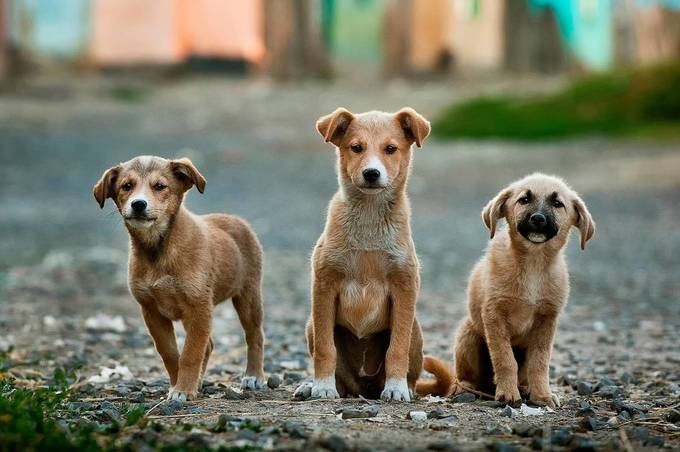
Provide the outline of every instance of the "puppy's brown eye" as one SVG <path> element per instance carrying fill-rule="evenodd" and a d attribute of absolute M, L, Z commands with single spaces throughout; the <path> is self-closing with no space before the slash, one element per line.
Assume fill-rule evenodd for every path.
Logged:
<path fill-rule="evenodd" d="M 397 147 L 394 145 L 390 144 L 385 147 L 385 152 L 388 154 L 392 154 L 396 152 L 397 151 Z"/>
<path fill-rule="evenodd" d="M 554 200 L 553 202 L 553 206 L 556 208 L 560 208 L 564 207 L 564 205 L 561 201 L 557 200 Z"/>
<path fill-rule="evenodd" d="M 153 187 L 155 191 L 161 191 L 166 188 L 168 187 L 162 183 L 158 182 L 160 183 L 156 183 Z"/>
<path fill-rule="evenodd" d="M 131 182 L 125 182 L 121 187 L 122 190 L 126 192 L 130 191 L 132 189 L 133 185 Z"/>
<path fill-rule="evenodd" d="M 518 202 L 519 204 L 524 205 L 528 204 L 530 202 L 530 198 L 527 196 L 525 196 L 520 198 L 519 197 Z"/>
<path fill-rule="evenodd" d="M 360 153 L 363 149 L 362 145 L 357 143 L 350 145 L 351 150 L 356 153 Z"/>

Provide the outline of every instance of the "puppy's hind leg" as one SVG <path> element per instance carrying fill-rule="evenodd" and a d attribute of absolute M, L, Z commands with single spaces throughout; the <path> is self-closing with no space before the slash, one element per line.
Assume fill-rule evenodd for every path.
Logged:
<path fill-rule="evenodd" d="M 205 351 L 199 382 L 199 387 L 205 375 L 205 374 L 209 360 L 209 358 L 214 348 L 214 343 L 212 337 L 210 337 Z"/>
<path fill-rule="evenodd" d="M 453 395 L 466 392 L 466 389 L 481 390 L 485 379 L 483 374 L 484 370 L 483 356 L 485 345 L 483 338 L 478 334 L 474 330 L 471 319 L 466 318 L 459 326 L 456 338 L 455 349 L 455 370 L 456 382 L 453 387 Z"/>
<path fill-rule="evenodd" d="M 263 310 L 259 282 L 253 286 L 244 289 L 242 293 L 237 296 L 233 297 L 233 303 L 244 331 L 247 348 L 247 361 L 245 375 L 242 380 L 241 385 L 243 389 L 262 389 L 266 387 L 263 368 L 264 354 Z"/>

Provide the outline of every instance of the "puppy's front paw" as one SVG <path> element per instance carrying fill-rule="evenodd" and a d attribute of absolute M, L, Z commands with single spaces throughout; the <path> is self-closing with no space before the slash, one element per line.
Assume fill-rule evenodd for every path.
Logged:
<path fill-rule="evenodd" d="M 384 389 L 381 394 L 381 399 L 388 401 L 392 400 L 397 401 L 404 401 L 408 402 L 411 401 L 411 396 L 406 379 L 391 378 L 386 381 Z"/>
<path fill-rule="evenodd" d="M 560 403 L 559 399 L 556 394 L 552 393 L 548 391 L 547 393 L 531 393 L 529 399 L 533 404 L 540 406 L 547 406 L 553 409 L 560 407 Z"/>
<path fill-rule="evenodd" d="M 193 395 L 188 392 L 177 390 L 174 388 L 170 388 L 167 397 L 167 401 L 177 401 L 183 403 L 188 400 L 195 398 L 195 394 Z"/>
<path fill-rule="evenodd" d="M 266 383 L 263 377 L 251 376 L 246 375 L 242 378 L 241 383 L 241 388 L 245 390 L 260 390 L 266 388 Z"/>
<path fill-rule="evenodd" d="M 328 377 L 319 379 L 314 379 L 311 390 L 311 399 L 334 399 L 339 398 L 339 394 L 336 388 L 335 376 Z"/>
<path fill-rule="evenodd" d="M 521 402 L 521 396 L 519 390 L 517 386 L 504 387 L 498 384 L 495 395 L 495 400 L 502 402 L 508 403 L 510 405 L 519 405 Z"/>

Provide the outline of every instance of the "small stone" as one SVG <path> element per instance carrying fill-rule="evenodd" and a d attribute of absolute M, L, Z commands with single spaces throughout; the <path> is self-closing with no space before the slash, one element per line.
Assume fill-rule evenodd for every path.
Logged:
<path fill-rule="evenodd" d="M 253 442 L 257 440 L 257 433 L 252 430 L 248 429 L 242 429 L 244 430 L 239 430 L 236 434 L 236 438 L 250 441 L 254 441 Z"/>
<path fill-rule="evenodd" d="M 238 392 L 233 389 L 229 387 L 225 387 L 227 388 L 224 388 L 224 392 L 221 398 L 229 400 L 241 400 L 246 399 L 249 397 L 242 392 Z"/>
<path fill-rule="evenodd" d="M 118 385 L 115 390 L 115 394 L 120 397 L 126 397 L 131 392 L 130 388 L 124 385 Z"/>
<path fill-rule="evenodd" d="M 591 384 L 590 383 L 583 380 L 579 380 L 576 384 L 577 393 L 582 396 L 588 395 L 592 394 L 593 390 L 593 388 Z"/>
<path fill-rule="evenodd" d="M 563 428 L 559 428 L 551 431 L 551 444 L 559 446 L 567 446 L 570 442 L 573 436 L 573 434 L 567 429 Z"/>
<path fill-rule="evenodd" d="M 145 401 L 145 397 L 143 393 L 140 391 L 136 391 L 130 393 L 127 398 L 130 402 L 137 403 L 142 403 Z"/>
<path fill-rule="evenodd" d="M 171 400 L 163 403 L 159 406 L 159 410 L 162 415 L 166 416 L 171 415 L 175 413 L 182 408 L 183 404 L 180 400 Z"/>
<path fill-rule="evenodd" d="M 676 409 L 670 409 L 664 416 L 665 420 L 674 424 L 676 424 L 680 423 L 680 411 Z"/>
<path fill-rule="evenodd" d="M 486 432 L 489 435 L 507 435 L 512 434 L 512 428 L 508 427 L 509 426 L 500 425 L 496 424 L 498 425 L 491 425 L 487 427 Z"/>
<path fill-rule="evenodd" d="M 282 378 L 277 374 L 271 374 L 268 379 L 267 381 L 267 385 L 270 389 L 274 389 L 278 388 L 281 384 L 282 382 Z"/>
<path fill-rule="evenodd" d="M 511 418 L 513 417 L 513 411 L 512 407 L 508 406 L 506 406 L 506 407 L 500 410 L 499 413 L 500 416 Z"/>
<path fill-rule="evenodd" d="M 292 421 L 285 421 L 282 425 L 282 430 L 290 435 L 291 438 L 301 438 L 303 439 L 308 437 L 308 434 L 304 431 L 300 425 Z"/>
<path fill-rule="evenodd" d="M 461 449 L 457 444 L 450 441 L 442 440 L 443 441 L 438 441 L 427 444 L 427 449 L 430 450 L 450 452 L 457 452 L 461 450 Z"/>
<path fill-rule="evenodd" d="M 343 438 L 337 435 L 332 435 L 319 439 L 318 442 L 319 446 L 332 452 L 343 452 L 349 450 L 349 447 L 346 442 Z"/>
<path fill-rule="evenodd" d="M 440 407 L 439 407 L 427 413 L 427 418 L 430 419 L 442 419 L 454 417 L 456 417 L 451 414 L 446 412 Z"/>
<path fill-rule="evenodd" d="M 638 426 L 639 427 L 634 427 L 632 430 L 632 437 L 642 442 L 646 442 L 650 435 L 649 436 L 649 431 L 647 428 Z"/>
<path fill-rule="evenodd" d="M 527 423 L 518 423 L 513 426 L 513 433 L 521 437 L 529 437 L 534 435 L 537 429 L 529 424 Z"/>
<path fill-rule="evenodd" d="M 574 434 L 572 439 L 569 444 L 570 449 L 584 452 L 589 451 L 596 451 L 596 445 L 591 438 L 585 435 L 579 434 Z"/>
<path fill-rule="evenodd" d="M 476 400 L 476 396 L 473 394 L 468 392 L 464 392 L 456 395 L 450 400 L 454 403 L 468 403 L 473 402 Z"/>
<path fill-rule="evenodd" d="M 608 398 L 613 398 L 621 395 L 622 394 L 622 390 L 618 387 L 617 386 L 613 386 L 607 385 L 609 386 L 603 386 L 598 389 L 597 394 L 603 397 Z"/>
<path fill-rule="evenodd" d="M 343 407 L 339 407 L 336 411 L 337 414 L 341 414 L 341 419 L 351 419 L 368 418 L 375 417 L 379 411 L 379 407 L 376 405 L 366 405 L 368 406 L 356 407 L 349 406 Z"/>
<path fill-rule="evenodd" d="M 633 378 L 631 374 L 627 372 L 623 372 L 625 373 L 621 374 L 620 379 L 624 384 L 630 384 L 633 380 Z"/>
<path fill-rule="evenodd" d="M 417 422 L 425 422 L 428 418 L 427 414 L 423 411 L 412 411 L 408 413 L 408 419 L 410 419 Z"/>
<path fill-rule="evenodd" d="M 305 379 L 305 375 L 299 372 L 290 372 L 288 371 L 283 373 L 284 384 L 292 384 L 297 383 Z"/>
<path fill-rule="evenodd" d="M 579 409 L 577 413 L 580 416 L 591 416 L 595 415 L 595 412 L 592 406 L 589 401 L 585 400 L 583 400 L 579 402 Z"/>
<path fill-rule="evenodd" d="M 493 450 L 499 452 L 515 452 L 519 451 L 519 448 L 513 444 L 505 441 L 497 441 L 493 443 Z"/>
<path fill-rule="evenodd" d="M 663 437 L 653 436 L 649 436 L 649 437 L 644 443 L 645 446 L 658 447 L 663 447 L 665 443 L 664 439 Z"/>
<path fill-rule="evenodd" d="M 588 416 L 583 419 L 580 424 L 582 427 L 589 431 L 594 431 L 603 428 L 606 424 L 592 416 Z"/>

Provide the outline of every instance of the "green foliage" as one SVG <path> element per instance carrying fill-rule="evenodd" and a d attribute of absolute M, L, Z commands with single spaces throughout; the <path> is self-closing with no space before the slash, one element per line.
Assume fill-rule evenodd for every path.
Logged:
<path fill-rule="evenodd" d="M 532 140 L 590 134 L 623 135 L 655 134 L 669 132 L 673 135 L 680 136 L 680 63 L 657 68 L 615 72 L 590 76 L 574 82 L 569 86 L 556 94 L 531 98 L 511 96 L 500 96 L 480 98 L 449 107 L 434 121 L 433 132 L 436 136 L 447 138 L 459 137 L 478 138 L 502 138 Z"/>
<path fill-rule="evenodd" d="M 67 393 L 63 391 L 58 391 L 48 387 L 29 390 L 16 387 L 13 380 L 5 378 L 0 381 L 0 451 L 59 451 L 75 449 L 89 451 L 101 450 L 90 430 L 84 429 L 73 435 L 69 434 L 66 429 L 59 425 L 55 415 L 64 403 L 67 397 Z"/>

